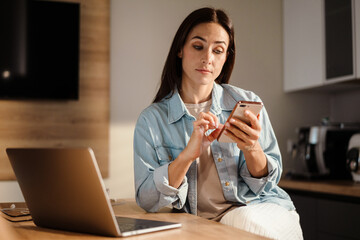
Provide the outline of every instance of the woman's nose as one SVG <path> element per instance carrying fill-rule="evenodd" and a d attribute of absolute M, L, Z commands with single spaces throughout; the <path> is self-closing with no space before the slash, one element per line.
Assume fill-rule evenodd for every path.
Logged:
<path fill-rule="evenodd" d="M 203 64 L 211 64 L 211 63 L 213 59 L 213 55 L 211 51 L 204 51 L 204 53 L 201 60 Z"/>

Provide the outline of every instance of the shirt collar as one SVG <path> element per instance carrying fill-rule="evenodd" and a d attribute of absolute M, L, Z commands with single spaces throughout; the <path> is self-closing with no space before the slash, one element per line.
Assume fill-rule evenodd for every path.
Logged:
<path fill-rule="evenodd" d="M 168 122 L 169 124 L 173 123 L 177 121 L 186 114 L 187 114 L 187 109 L 184 103 L 181 98 L 179 93 L 177 89 L 176 89 L 171 97 L 169 98 L 168 103 Z"/>
<path fill-rule="evenodd" d="M 223 86 L 218 84 L 214 82 L 214 85 L 212 93 L 212 106 L 210 110 L 210 111 L 216 115 L 220 115 L 222 111 L 231 111 L 235 105 L 236 101 L 228 92 Z"/>
<path fill-rule="evenodd" d="M 212 105 L 210 111 L 216 115 L 220 115 L 222 111 L 231 111 L 236 104 L 236 100 L 220 85 L 214 82 L 212 93 Z M 170 124 L 175 122 L 185 115 L 190 116 L 184 103 L 181 98 L 179 93 L 176 88 L 173 95 L 168 99 L 168 123 Z"/>

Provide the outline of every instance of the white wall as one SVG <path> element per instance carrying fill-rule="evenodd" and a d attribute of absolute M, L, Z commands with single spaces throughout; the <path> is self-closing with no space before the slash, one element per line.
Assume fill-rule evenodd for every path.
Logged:
<path fill-rule="evenodd" d="M 17 182 L 15 181 L 4 181 L 0 182 L 0 202 L 23 202 L 24 200 L 19 186 Z"/>
<path fill-rule="evenodd" d="M 299 93 L 287 94 L 283 93 L 282 58 L 282 0 L 196 0 L 184 0 L 180 1 L 168 0 L 111 0 L 111 81 L 110 153 L 110 177 L 104 181 L 109 190 L 111 197 L 120 198 L 134 198 L 133 163 L 133 132 L 136 120 L 142 109 L 150 104 L 156 92 L 164 63 L 174 35 L 181 22 L 192 11 L 203 6 L 211 6 L 224 9 L 232 19 L 234 23 L 237 49 L 236 63 L 230 83 L 255 92 L 262 98 L 268 111 L 284 157 L 283 163 L 286 169 L 291 164 L 286 153 L 287 140 L 295 137 L 295 128 L 299 126 L 318 123 L 322 117 L 330 115 L 329 96 Z M 0 201 L 21 201 L 22 197 L 15 182 L 1 182 L 0 187 Z"/>

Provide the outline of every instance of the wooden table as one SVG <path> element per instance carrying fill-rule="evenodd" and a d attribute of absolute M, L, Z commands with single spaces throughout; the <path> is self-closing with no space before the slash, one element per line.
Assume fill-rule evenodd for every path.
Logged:
<path fill-rule="evenodd" d="M 119 216 L 139 218 L 168 221 L 179 222 L 183 225 L 178 229 L 167 230 L 135 236 L 127 237 L 128 239 L 137 240 L 154 239 L 159 240 L 163 239 L 170 240 L 185 239 L 183 240 L 212 239 L 241 239 L 246 240 L 267 239 L 232 227 L 229 227 L 217 222 L 211 221 L 186 213 L 171 213 L 168 208 L 163 210 L 159 213 L 147 213 L 135 204 L 134 200 L 124 199 L 113 202 L 113 207 L 116 215 Z M 111 239 L 111 238 L 86 234 L 77 233 L 48 229 L 42 228 L 35 226 L 33 222 L 25 222 L 13 223 L 6 221 L 6 225 L 9 225 L 12 230 L 12 240 L 23 239 L 35 239 L 39 240 L 46 239 L 78 240 L 83 239 Z M 2 232 L 0 232 L 0 239 L 3 239 Z M 3 208 L 5 204 L 0 204 Z M 0 226 L 3 221 L 0 221 Z"/>

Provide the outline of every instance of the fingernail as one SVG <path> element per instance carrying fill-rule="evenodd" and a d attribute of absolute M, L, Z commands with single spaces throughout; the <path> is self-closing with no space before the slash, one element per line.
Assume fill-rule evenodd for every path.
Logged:
<path fill-rule="evenodd" d="M 235 121 L 232 117 L 230 120 L 231 123 L 234 123 Z"/>
<path fill-rule="evenodd" d="M 249 115 L 249 111 L 247 110 L 245 110 L 244 113 L 245 115 Z"/>
<path fill-rule="evenodd" d="M 230 127 L 230 124 L 228 122 L 224 125 L 227 127 Z"/>

